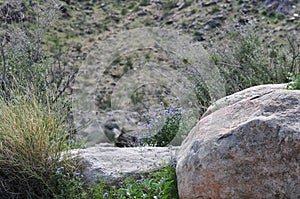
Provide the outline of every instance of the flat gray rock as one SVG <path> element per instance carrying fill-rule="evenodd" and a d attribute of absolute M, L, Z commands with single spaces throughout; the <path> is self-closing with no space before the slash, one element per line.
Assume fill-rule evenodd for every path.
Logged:
<path fill-rule="evenodd" d="M 84 164 L 84 168 L 83 175 L 91 182 L 100 180 L 106 178 L 108 183 L 112 183 L 127 176 L 134 176 L 140 174 L 147 173 L 161 168 L 170 162 L 175 156 L 179 148 L 177 147 L 136 147 L 128 148 L 106 147 L 91 147 L 91 148 L 75 150 L 70 152 L 77 155 L 83 160 Z"/>

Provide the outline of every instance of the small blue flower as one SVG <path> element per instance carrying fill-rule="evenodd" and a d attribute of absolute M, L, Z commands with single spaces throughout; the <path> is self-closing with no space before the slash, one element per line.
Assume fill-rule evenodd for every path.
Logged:
<path fill-rule="evenodd" d="M 137 182 L 145 182 L 145 180 L 146 179 L 142 178 L 136 181 Z"/>
<path fill-rule="evenodd" d="M 75 172 L 74 175 L 75 177 L 79 177 L 80 175 L 80 173 L 79 172 Z"/>
<path fill-rule="evenodd" d="M 169 112 L 170 114 L 174 112 L 173 111 L 176 109 L 174 107 L 170 107 L 168 110 L 168 114 Z"/>
<path fill-rule="evenodd" d="M 174 168 L 175 168 L 177 163 L 178 162 L 174 161 L 170 163 L 170 166 Z"/>
<path fill-rule="evenodd" d="M 103 195 L 103 197 L 107 198 L 109 195 L 106 191 Z"/>
<path fill-rule="evenodd" d="M 59 173 L 63 171 L 64 167 L 59 167 L 56 172 Z"/>
<path fill-rule="evenodd" d="M 143 140 L 142 139 L 138 137 L 135 142 L 140 144 L 144 144 Z"/>

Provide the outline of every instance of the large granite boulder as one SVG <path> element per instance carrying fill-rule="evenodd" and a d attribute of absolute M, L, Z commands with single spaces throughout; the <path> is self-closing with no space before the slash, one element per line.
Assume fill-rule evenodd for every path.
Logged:
<path fill-rule="evenodd" d="M 104 178 L 107 180 L 107 183 L 113 183 L 128 176 L 137 176 L 144 173 L 148 173 L 156 170 L 161 168 L 167 164 L 173 159 L 175 158 L 178 147 L 137 147 L 125 148 L 97 146 L 84 149 L 74 150 L 70 152 L 82 159 L 83 163 L 83 174 L 86 179 L 90 182 L 94 182 L 100 180 Z"/>
<path fill-rule="evenodd" d="M 184 141 L 178 153 L 178 162 L 176 170 L 178 181 L 179 194 L 181 199 L 207 198 L 300 198 L 300 124 L 300 90 L 286 90 L 284 85 L 265 85 L 250 88 L 219 100 L 213 105 L 192 130 L 188 136 Z"/>

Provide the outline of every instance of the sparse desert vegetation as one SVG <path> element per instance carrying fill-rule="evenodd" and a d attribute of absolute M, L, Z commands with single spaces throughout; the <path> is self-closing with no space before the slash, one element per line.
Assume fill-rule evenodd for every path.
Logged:
<path fill-rule="evenodd" d="M 72 113 L 72 95 L 74 91 L 74 82 L 81 65 L 85 63 L 93 64 L 97 58 L 87 56 L 101 42 L 120 31 L 148 26 L 175 30 L 193 36 L 193 42 L 203 46 L 209 54 L 210 63 L 219 70 L 227 95 L 252 86 L 263 84 L 288 83 L 287 89 L 300 89 L 300 63 L 299 16 L 300 6 L 299 1 L 292 1 L 288 4 L 277 7 L 268 1 L 202 1 L 184 0 L 152 1 L 148 0 L 138 1 L 103 1 L 51 0 L 45 1 L 19 0 L 17 1 L 4 1 L 0 3 L 0 147 L 0 194 L 2 198 L 137 198 L 178 198 L 175 168 L 177 160 L 171 160 L 160 170 L 145 174 L 136 178 L 127 178 L 109 185 L 104 182 L 93 184 L 87 183 L 82 173 L 82 165 L 80 160 L 74 159 L 68 153 L 70 149 L 84 147 L 84 143 L 77 140 L 75 135 L 77 131 Z M 97 87 L 98 91 L 111 92 L 116 84 L 115 79 L 137 69 L 140 60 L 175 66 L 188 66 L 191 62 L 184 57 L 179 61 L 170 59 L 172 53 L 146 49 L 139 49 L 124 55 L 116 55 L 111 62 L 112 71 L 107 70 L 107 79 L 110 84 Z M 145 145 L 167 146 L 179 129 L 182 113 L 176 108 L 174 115 L 164 117 L 158 114 L 164 121 L 159 136 L 144 139 Z M 212 102 L 208 85 L 201 74 L 195 73 L 189 78 L 193 84 L 193 91 L 196 98 L 195 102 L 198 108 L 196 115 L 200 117 Z M 142 101 L 149 90 L 144 87 L 131 96 L 133 104 L 138 104 L 144 111 L 144 105 L 148 103 Z M 110 110 L 111 106 L 111 93 L 103 97 L 103 103 L 98 105 L 98 110 Z M 171 111 L 170 103 L 166 101 L 167 97 L 160 98 L 166 110 Z M 162 93 L 171 92 L 166 88 Z"/>

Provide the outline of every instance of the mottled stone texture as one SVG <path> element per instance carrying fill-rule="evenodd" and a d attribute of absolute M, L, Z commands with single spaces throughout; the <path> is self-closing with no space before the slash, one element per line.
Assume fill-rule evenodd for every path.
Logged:
<path fill-rule="evenodd" d="M 243 91 L 216 102 L 214 106 L 214 110 L 209 109 L 209 111 L 192 130 L 183 143 L 178 153 L 177 174 L 180 199 L 212 198 L 300 198 L 300 91 L 293 91 L 285 90 L 283 86 L 273 86 L 264 86 L 254 87 Z M 228 105 L 224 105 L 224 101 L 229 101 Z"/>
<path fill-rule="evenodd" d="M 112 183 L 125 177 L 132 176 L 130 177 L 136 176 L 153 171 L 159 169 L 163 167 L 171 161 L 176 155 L 177 150 L 178 152 L 178 147 L 134 147 L 128 148 L 106 147 L 89 147 L 91 148 L 77 150 L 73 150 L 72 153 L 81 158 L 84 163 L 83 176 L 90 182 L 101 181 L 104 177 L 107 181 L 107 183 Z"/>

